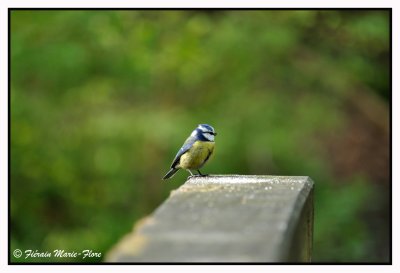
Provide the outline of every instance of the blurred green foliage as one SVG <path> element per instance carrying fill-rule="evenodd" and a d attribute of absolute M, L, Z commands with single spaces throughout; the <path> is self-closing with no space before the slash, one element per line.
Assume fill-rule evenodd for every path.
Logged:
<path fill-rule="evenodd" d="M 218 132 L 215 158 L 203 169 L 205 173 L 231 174 L 308 175 L 315 181 L 315 226 L 313 260 L 329 262 L 386 262 L 389 258 L 389 216 L 385 214 L 389 207 L 389 181 L 378 180 L 361 168 L 343 176 L 332 158 L 348 159 L 357 145 L 352 145 L 350 149 L 327 149 L 336 141 L 348 130 L 354 107 L 347 107 L 348 100 L 361 101 L 366 96 L 383 105 L 387 115 L 391 94 L 390 85 L 389 12 L 384 10 L 211 10 L 187 10 L 183 11 L 135 10 L 106 11 L 102 10 L 12 10 L 11 15 L 11 162 L 10 200 L 11 218 L 11 251 L 16 248 L 49 251 L 56 249 L 75 251 L 88 249 L 104 253 L 132 228 L 133 222 L 150 213 L 168 197 L 170 191 L 184 182 L 188 173 L 181 171 L 169 182 L 161 181 L 178 149 L 191 131 L 200 123 L 210 123 Z M 11 257 L 13 261 L 47 262 L 52 261 L 91 262 L 100 259 L 17 259 Z M 389 156 L 383 156 L 383 168 L 389 174 Z M 376 137 L 374 147 L 389 148 Z M 367 167 L 370 157 L 366 156 L 360 161 Z M 374 114 L 375 109 L 372 103 L 367 112 Z M 376 148 L 367 148 L 372 156 Z"/>

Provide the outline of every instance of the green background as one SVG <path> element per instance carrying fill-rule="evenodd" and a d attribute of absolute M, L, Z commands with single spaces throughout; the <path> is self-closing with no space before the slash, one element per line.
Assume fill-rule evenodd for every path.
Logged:
<path fill-rule="evenodd" d="M 188 173 L 181 171 L 171 180 L 161 181 L 178 149 L 186 138 L 199 123 L 209 123 L 217 130 L 215 157 L 202 169 L 205 173 L 232 174 L 307 175 L 315 181 L 315 220 L 313 262 L 388 262 L 390 258 L 390 138 L 389 113 L 391 99 L 390 66 L 390 12 L 386 10 L 164 10 L 122 10 L 118 11 L 90 10 L 13 10 L 10 14 L 10 59 L 11 63 L 10 122 L 11 133 L 10 146 L 10 215 L 11 249 L 50 251 L 57 249 L 76 251 L 88 249 L 105 254 L 123 235 L 130 231 L 135 221 L 150 213 L 166 199 L 171 191 L 184 183 Z M 17 259 L 11 256 L 13 262 L 95 262 L 103 259 Z"/>

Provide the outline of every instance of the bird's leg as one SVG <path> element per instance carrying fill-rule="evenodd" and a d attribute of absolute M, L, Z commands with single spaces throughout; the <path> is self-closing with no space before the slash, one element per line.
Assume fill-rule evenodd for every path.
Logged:
<path fill-rule="evenodd" d="M 197 170 L 197 172 L 198 172 L 200 176 L 209 176 L 207 175 L 208 174 L 204 175 L 199 171 L 201 170 Z"/>
<path fill-rule="evenodd" d="M 195 175 L 188 169 L 186 169 L 190 174 L 189 178 L 193 177 Z"/>

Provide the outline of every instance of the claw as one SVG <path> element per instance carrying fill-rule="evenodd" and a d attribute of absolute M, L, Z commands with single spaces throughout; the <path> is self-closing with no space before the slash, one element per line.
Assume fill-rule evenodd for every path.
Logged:
<path fill-rule="evenodd" d="M 199 174 L 199 176 L 204 177 L 209 175 L 207 174 L 203 174 L 199 171 L 201 170 L 197 170 L 197 171 Z"/>

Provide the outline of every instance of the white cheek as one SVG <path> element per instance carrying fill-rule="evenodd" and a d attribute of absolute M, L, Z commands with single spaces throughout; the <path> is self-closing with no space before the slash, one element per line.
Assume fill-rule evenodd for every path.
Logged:
<path fill-rule="evenodd" d="M 193 137 L 197 135 L 197 131 L 195 130 L 191 133 L 191 137 Z"/>
<path fill-rule="evenodd" d="M 203 134 L 206 139 L 210 141 L 214 141 L 214 135 L 213 135 L 209 133 L 205 133 Z"/>

